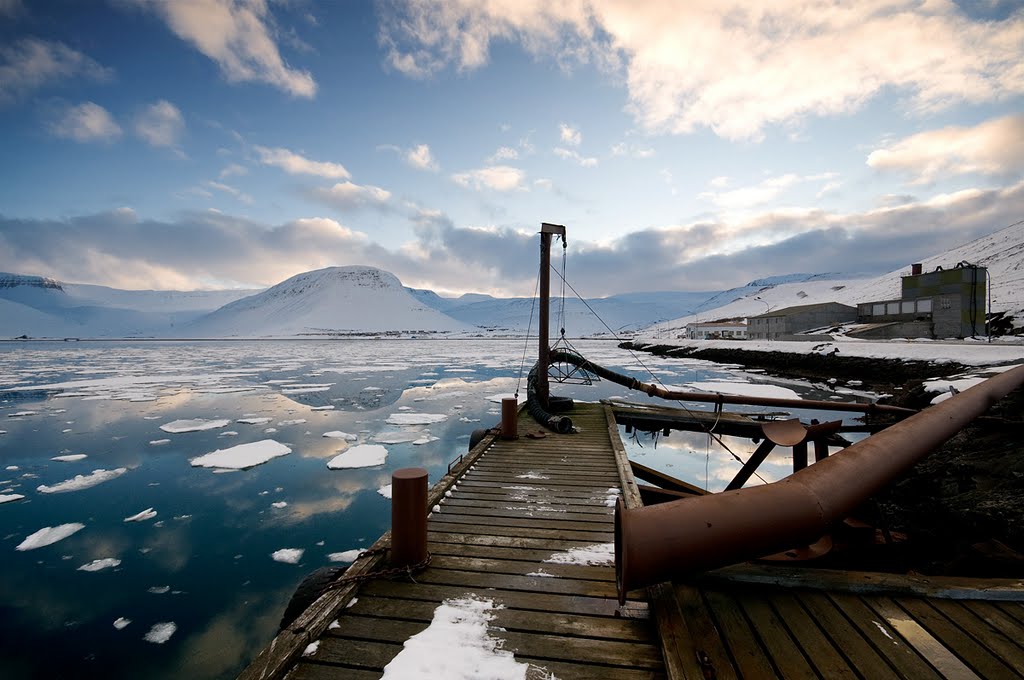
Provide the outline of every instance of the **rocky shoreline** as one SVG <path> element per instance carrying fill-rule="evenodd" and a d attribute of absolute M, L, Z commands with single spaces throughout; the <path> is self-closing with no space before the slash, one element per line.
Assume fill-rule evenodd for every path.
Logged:
<path fill-rule="evenodd" d="M 875 498 L 870 512 L 879 515 L 890 530 L 907 534 L 908 541 L 894 570 L 934 574 L 995 577 L 1019 577 L 1024 571 L 1024 390 L 1017 389 L 995 405 L 986 419 L 961 431 Z M 761 369 L 772 375 L 823 382 L 830 378 L 862 381 L 866 389 L 895 396 L 883 401 L 913 408 L 925 408 L 933 395 L 925 394 L 920 384 L 926 379 L 962 373 L 969 368 L 961 364 L 850 357 L 813 353 L 796 353 L 684 347 L 642 343 L 623 343 L 622 347 L 660 355 L 692 358 Z"/>

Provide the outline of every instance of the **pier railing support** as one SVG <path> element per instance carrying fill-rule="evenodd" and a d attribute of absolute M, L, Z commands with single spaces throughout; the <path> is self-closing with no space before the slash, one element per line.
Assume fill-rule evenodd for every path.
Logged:
<path fill-rule="evenodd" d="M 428 472 L 422 468 L 404 468 L 392 472 L 392 524 L 390 562 L 393 567 L 406 567 L 422 563 L 427 557 L 427 491 Z"/>

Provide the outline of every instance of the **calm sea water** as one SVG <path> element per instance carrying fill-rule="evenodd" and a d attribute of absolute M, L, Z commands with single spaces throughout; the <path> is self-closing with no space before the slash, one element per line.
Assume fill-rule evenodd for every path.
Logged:
<path fill-rule="evenodd" d="M 0 494 L 25 496 L 0 508 L 0 677 L 207 678 L 232 677 L 275 633 L 284 606 L 304 574 L 332 563 L 328 555 L 369 546 L 389 526 L 389 500 L 380 493 L 395 468 L 425 466 L 433 483 L 467 446 L 471 431 L 498 423 L 501 397 L 514 393 L 524 353 L 524 341 L 347 340 L 339 341 L 224 342 L 0 343 L 0 476 Z M 722 488 L 741 464 L 704 434 L 674 432 L 668 437 L 624 436 L 632 458 L 714 491 Z M 577 342 L 577 348 L 595 362 L 647 379 L 646 365 L 668 386 L 720 380 L 780 384 L 755 373 L 703 362 L 630 355 L 609 342 Z M 190 465 L 190 458 L 266 438 L 288 445 L 293 452 L 248 470 L 223 473 Z M 389 451 L 385 465 L 331 471 L 326 462 L 346 448 L 381 442 Z M 646 397 L 609 383 L 553 386 L 553 393 L 587 400 Z M 43 528 L 75 523 L 85 527 L 69 537 L 38 549 L 16 550 L 28 536 Z M 58 494 L 38 491 L 81 475 L 122 468 L 125 473 L 92 487 Z M 227 420 L 229 424 L 204 431 L 166 433 L 159 426 L 181 419 Z M 782 385 L 808 398 L 850 398 L 803 382 Z M 779 455 L 761 467 L 767 482 L 784 476 L 792 462 Z M 388 424 L 387 419 L 417 414 L 438 422 L 421 425 Z M 750 441 L 729 439 L 728 447 L 744 460 L 755 447 Z M 277 561 L 271 555 L 284 548 L 303 551 L 296 563 Z M 99 559 L 120 560 L 117 566 L 90 572 L 78 568 Z M 359 437 L 351 443 L 322 435 L 339 430 Z M 152 507 L 156 516 L 129 523 L 125 519 Z M 63 462 L 52 458 L 85 453 L 85 459 Z"/>

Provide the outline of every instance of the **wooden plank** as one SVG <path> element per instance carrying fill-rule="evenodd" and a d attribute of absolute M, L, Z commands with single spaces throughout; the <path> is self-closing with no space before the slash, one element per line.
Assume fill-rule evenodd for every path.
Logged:
<path fill-rule="evenodd" d="M 1015 641 L 1019 648 L 1024 649 L 1024 624 L 1005 613 L 992 603 L 977 601 L 969 601 L 964 604 L 976 615 L 1003 634 L 1009 639 Z"/>
<path fill-rule="evenodd" d="M 646 669 L 641 670 L 592 665 L 580 662 L 574 663 L 567 663 L 527 658 L 520 655 L 516 659 L 522 662 L 531 664 L 526 674 L 527 680 L 549 680 L 553 677 L 563 680 L 660 680 L 664 679 L 664 674 Z"/>
<path fill-rule="evenodd" d="M 305 661 L 300 661 L 287 676 L 287 680 L 342 680 L 380 680 L 381 671 L 348 668 Z"/>
<path fill-rule="evenodd" d="M 810 591 L 801 591 L 796 595 L 818 625 L 839 649 L 861 677 L 872 680 L 895 679 L 900 677 L 879 653 L 846 618 L 824 594 Z"/>
<path fill-rule="evenodd" d="M 460 557 L 469 557 L 486 558 L 498 560 L 533 560 L 537 562 L 542 562 L 561 550 L 516 548 L 496 546 L 471 545 L 461 542 L 436 542 L 430 541 L 427 548 L 435 557 L 445 555 Z"/>
<path fill-rule="evenodd" d="M 989 678 L 1009 678 L 1015 675 L 1014 671 L 989 651 L 924 600 L 900 597 L 893 601 L 906 612 L 938 641 L 968 665 L 979 676 Z"/>
<path fill-rule="evenodd" d="M 569 579 L 522 576 L 503 574 L 497 575 L 468 571 L 428 569 L 415 577 L 418 582 L 432 584 L 462 586 L 470 588 L 498 588 L 539 593 L 563 594 L 596 597 L 617 598 L 614 582 L 584 581 Z"/>
<path fill-rule="evenodd" d="M 657 626 L 662 652 L 662 657 L 668 677 L 674 680 L 699 680 L 703 675 L 698 649 L 685 623 L 675 596 L 669 583 L 661 583 L 648 587 L 647 591 L 650 602 L 651 612 Z"/>
<path fill-rule="evenodd" d="M 662 489 L 698 496 L 707 494 L 707 491 L 696 486 L 634 461 L 630 461 L 630 466 L 634 477 L 654 484 Z"/>
<path fill-rule="evenodd" d="M 699 581 L 713 587 L 722 583 L 749 583 L 818 590 L 864 594 L 897 594 L 956 599 L 1001 601 L 1024 599 L 1024 583 L 1019 579 L 993 579 L 891 574 L 885 573 L 741 564 L 711 571 L 701 575 Z"/>
<path fill-rule="evenodd" d="M 1004 603 L 1000 602 L 1001 603 L 996 603 L 1000 610 L 1001 610 L 1007 615 L 1024 624 L 1024 605 L 1008 602 Z"/>
<path fill-rule="evenodd" d="M 585 638 L 576 638 L 507 631 L 503 633 L 497 633 L 505 642 L 504 649 L 515 652 L 517 656 L 553 661 L 573 661 L 586 660 L 591 663 L 630 668 L 658 670 L 663 667 L 660 649 L 654 645 Z"/>
<path fill-rule="evenodd" d="M 573 564 L 544 563 L 507 559 L 496 559 L 435 555 L 431 563 L 431 568 L 450 569 L 466 571 L 480 571 L 486 573 L 500 573 L 516 575 L 526 575 L 540 571 L 555 578 L 566 578 L 578 580 L 586 580 L 614 582 L 615 578 L 614 569 L 608 567 L 577 565 Z"/>
<path fill-rule="evenodd" d="M 468 498 L 469 494 L 458 493 L 447 499 L 446 504 L 451 507 L 456 507 L 488 509 L 535 509 L 539 507 L 561 510 L 569 514 L 591 517 L 597 520 L 610 517 L 613 513 L 613 508 L 605 506 L 597 507 L 587 504 L 580 503 L 572 504 L 561 502 L 541 500 L 529 503 L 507 498 Z"/>
<path fill-rule="evenodd" d="M 747 593 L 737 598 L 748 618 L 753 629 L 765 648 L 782 677 L 789 679 L 817 680 L 817 676 L 805 657 L 801 648 L 795 643 L 786 626 L 765 599 L 752 593 Z"/>
<path fill-rule="evenodd" d="M 714 619 L 717 629 L 721 631 L 723 640 L 741 677 L 748 678 L 774 678 L 778 676 L 767 655 L 756 641 L 757 639 L 739 605 L 730 597 L 722 592 L 704 591 L 705 600 Z"/>
<path fill-rule="evenodd" d="M 609 522 L 593 522 L 562 519 L 549 512 L 537 517 L 520 517 L 512 516 L 468 514 L 458 511 L 448 513 L 446 505 L 441 505 L 441 511 L 434 511 L 431 521 L 435 526 L 444 523 L 464 525 L 480 525 L 484 522 L 493 531 L 498 528 L 507 529 L 520 528 L 535 531 L 545 529 L 556 531 L 560 536 L 568 532 L 591 533 L 595 534 L 595 540 L 599 540 L 600 536 L 612 537 L 613 525 Z M 451 531 L 458 531 L 462 529 L 452 528 Z"/>
<path fill-rule="evenodd" d="M 456 514 L 468 516 L 502 518 L 547 518 L 565 521 L 586 523 L 598 526 L 612 524 L 613 518 L 610 513 L 579 513 L 545 504 L 526 504 L 512 505 L 490 504 L 492 507 L 482 506 L 468 506 L 450 499 L 443 504 L 444 513 L 448 515 Z"/>
<path fill-rule="evenodd" d="M 326 636 L 321 639 L 321 643 L 313 659 L 319 663 L 360 669 L 375 670 L 380 673 L 383 669 L 402 649 L 402 644 L 378 642 L 363 640 L 345 640 Z M 337 677 L 344 678 L 346 671 L 341 671 Z"/>
<path fill-rule="evenodd" d="M 465 480 L 467 483 L 494 482 L 504 485 L 513 484 L 520 484 L 525 485 L 540 484 L 549 489 L 558 489 L 563 488 L 581 490 L 585 491 L 606 489 L 617 480 L 610 476 L 605 480 L 588 480 L 565 477 L 543 476 L 531 477 L 524 475 L 513 477 L 502 475 L 473 472 L 466 476 Z"/>
<path fill-rule="evenodd" d="M 450 533 L 442 531 L 433 531 L 428 524 L 428 541 L 464 543 L 469 545 L 492 546 L 548 550 L 555 552 L 592 545 L 593 541 L 569 540 L 560 540 L 548 538 L 537 538 L 516 536 Z"/>
<path fill-rule="evenodd" d="M 927 602 L 930 606 L 937 610 L 954 624 L 1014 671 L 1018 677 L 1024 677 L 1024 650 L 1001 632 L 975 613 L 969 605 L 973 603 L 937 599 Z"/>
<path fill-rule="evenodd" d="M 673 591 L 683 621 L 693 642 L 702 671 L 712 671 L 716 680 L 730 680 L 738 676 L 723 641 L 699 590 L 689 585 L 675 583 Z"/>
<path fill-rule="evenodd" d="M 959 680 L 974 680 L 979 677 L 959 658 L 908 614 L 889 598 L 880 596 L 871 598 L 866 601 L 899 635 L 908 645 L 912 647 L 944 678 Z"/>
<path fill-rule="evenodd" d="M 833 603 L 887 661 L 901 677 L 910 680 L 938 679 L 942 677 L 916 652 L 912 646 L 908 645 L 890 625 L 884 617 L 868 607 L 860 597 L 846 593 L 829 593 L 828 597 Z"/>
<path fill-rule="evenodd" d="M 367 582 L 359 593 L 371 596 L 416 599 L 439 602 L 449 598 L 465 597 L 469 592 L 490 599 L 507 607 L 533 611 L 613 617 L 622 616 L 629 618 L 646 618 L 649 614 L 646 602 L 629 602 L 625 608 L 619 608 L 616 600 L 610 598 L 517 591 L 500 588 L 495 589 L 437 584 L 418 583 L 412 584 L 378 580 Z"/>
<path fill-rule="evenodd" d="M 844 644 L 845 641 L 833 641 L 826 636 L 792 593 L 776 591 L 768 597 L 771 606 L 785 625 L 813 668 L 830 678 L 858 678 L 857 673 L 852 669 L 835 644 Z"/>
<path fill-rule="evenodd" d="M 436 513 L 430 524 L 428 531 L 445 531 L 496 537 L 504 536 L 508 537 L 579 541 L 592 544 L 598 543 L 611 542 L 614 534 L 610 531 L 599 532 L 595 531 L 566 530 L 522 527 L 507 527 L 465 523 L 456 518 L 438 518 Z"/>
<path fill-rule="evenodd" d="M 512 609 L 506 606 L 493 612 L 492 625 L 514 631 L 641 642 L 652 642 L 656 640 L 649 621 L 547 612 L 542 613 Z M 430 622 L 437 606 L 434 602 L 363 596 L 345 612 L 355 615 L 391 618 Z"/>

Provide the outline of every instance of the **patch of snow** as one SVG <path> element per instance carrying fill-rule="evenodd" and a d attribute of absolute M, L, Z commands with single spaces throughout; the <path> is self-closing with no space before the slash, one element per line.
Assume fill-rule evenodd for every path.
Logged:
<path fill-rule="evenodd" d="M 383 446 L 378 444 L 364 444 L 353 447 L 328 461 L 327 468 L 334 469 L 372 467 L 384 464 L 389 451 Z"/>
<path fill-rule="evenodd" d="M 898 644 L 894 638 L 890 635 L 888 631 L 881 623 L 876 621 L 871 622 L 889 639 L 895 644 Z"/>
<path fill-rule="evenodd" d="M 567 551 L 552 554 L 545 562 L 551 563 L 596 566 L 614 563 L 614 543 L 601 543 L 579 548 L 573 548 Z"/>
<path fill-rule="evenodd" d="M 99 469 L 95 470 L 89 475 L 77 475 L 73 478 L 59 483 L 52 486 L 41 485 L 36 488 L 41 493 L 60 493 L 77 491 L 92 487 L 102 483 L 116 478 L 127 472 L 127 468 L 117 468 L 112 470 Z"/>
<path fill-rule="evenodd" d="M 377 492 L 384 497 L 388 499 L 392 499 L 392 484 L 388 484 L 381 487 L 377 489 Z"/>
<path fill-rule="evenodd" d="M 297 564 L 301 559 L 304 553 L 304 549 L 296 548 L 285 548 L 274 551 L 271 555 L 272 559 L 277 562 L 292 564 Z"/>
<path fill-rule="evenodd" d="M 60 541 L 76 533 L 86 526 L 80 523 L 68 523 L 52 527 L 44 527 L 38 530 L 27 537 L 15 548 L 18 551 L 23 551 L 32 550 L 47 546 Z"/>
<path fill-rule="evenodd" d="M 320 644 L 320 640 L 316 640 L 316 641 L 309 643 L 305 648 L 302 653 L 302 657 L 309 657 L 314 656 L 317 651 Z"/>
<path fill-rule="evenodd" d="M 149 520 L 157 516 L 158 513 L 152 508 L 148 508 L 132 516 L 124 518 L 123 522 L 140 522 Z"/>
<path fill-rule="evenodd" d="M 180 434 L 184 432 L 201 432 L 205 430 L 215 430 L 224 426 L 232 421 L 223 419 L 211 420 L 207 420 L 203 418 L 193 418 L 190 420 L 173 420 L 160 426 L 160 429 L 171 434 Z"/>
<path fill-rule="evenodd" d="M 67 455 L 63 455 L 52 457 L 51 460 L 61 462 L 73 462 L 81 460 L 87 458 L 87 454 L 69 454 Z"/>
<path fill-rule="evenodd" d="M 130 619 L 124 617 L 120 617 L 113 622 L 113 626 L 118 630 L 122 630 L 129 625 L 130 625 L 131 621 Z"/>
<path fill-rule="evenodd" d="M 152 446 L 161 446 L 170 443 L 171 439 L 160 439 L 156 440 L 152 440 L 148 442 Z"/>
<path fill-rule="evenodd" d="M 491 635 L 493 611 L 501 607 L 490 600 L 468 595 L 464 597 L 447 599 L 435 609 L 430 626 L 405 641 L 403 648 L 385 668 L 382 680 L 412 680 L 442 678 L 449 680 L 469 680 L 478 678 L 525 679 L 530 665 L 516 661 L 512 652 L 502 649 L 502 639 Z"/>
<path fill-rule="evenodd" d="M 355 561 L 363 550 L 359 549 L 346 550 L 348 551 L 329 553 L 327 556 L 328 560 L 332 562 L 346 563 L 350 563 Z"/>
<path fill-rule="evenodd" d="M 223 449 L 219 449 L 191 460 L 191 466 L 200 467 L 241 470 L 265 463 L 274 458 L 291 453 L 291 448 L 272 439 L 266 439 Z"/>
<path fill-rule="evenodd" d="M 310 411 L 315 411 L 334 410 L 336 407 L 333 405 L 326 405 L 322 406 L 318 406 L 310 407 Z"/>
<path fill-rule="evenodd" d="M 541 474 L 536 472 L 531 471 L 526 473 L 516 476 L 517 478 L 522 479 L 528 479 L 543 480 L 550 478 Z"/>
<path fill-rule="evenodd" d="M 796 399 L 801 399 L 800 395 L 791 389 L 775 385 L 721 381 L 702 381 L 687 383 L 687 387 L 704 392 L 714 392 L 731 395 Z"/>
<path fill-rule="evenodd" d="M 100 571 L 105 569 L 117 567 L 121 564 L 121 560 L 116 558 L 104 558 L 94 560 L 91 562 L 84 564 L 77 568 L 79 571 L 94 572 Z"/>
<path fill-rule="evenodd" d="M 177 625 L 173 622 L 162 622 L 154 624 L 150 630 L 146 634 L 143 639 L 148 642 L 156 644 L 163 644 L 167 642 L 177 630 Z"/>

